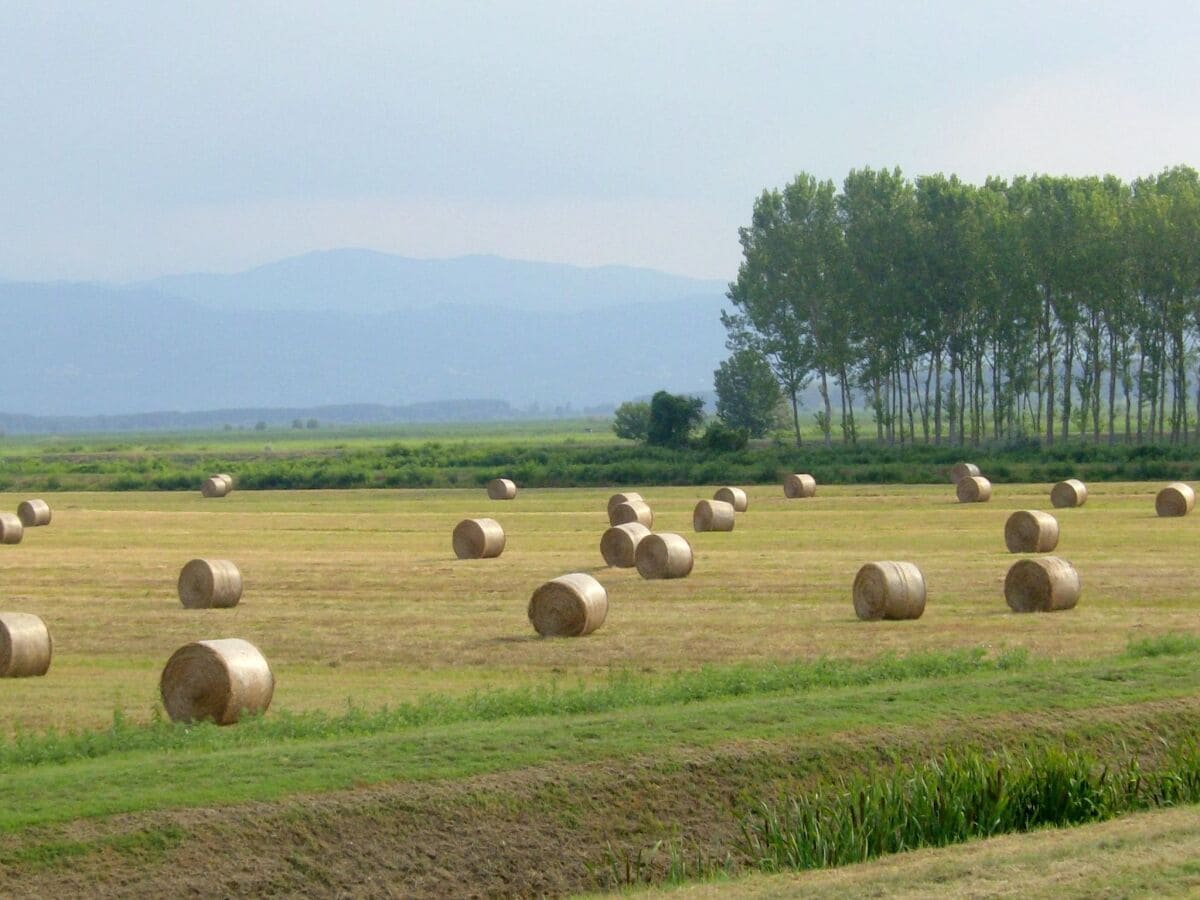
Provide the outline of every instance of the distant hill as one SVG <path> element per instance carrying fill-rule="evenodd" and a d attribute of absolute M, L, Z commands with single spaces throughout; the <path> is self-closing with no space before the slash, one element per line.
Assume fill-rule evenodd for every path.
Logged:
<path fill-rule="evenodd" d="M 293 272 L 297 290 L 262 294 L 254 305 L 243 294 L 195 291 L 191 298 L 177 296 L 188 277 L 146 284 L 120 287 L 83 283 L 0 283 L 0 304 L 9 355 L 0 384 L 0 412 L 57 417 L 125 416 L 157 410 L 308 409 L 325 406 L 370 404 L 391 408 L 483 397 L 510 407 L 573 405 L 575 409 L 609 405 L 659 389 L 702 393 L 711 387 L 713 371 L 726 352 L 719 312 L 726 302 L 721 290 L 695 291 L 697 282 L 642 270 L 578 269 L 476 257 L 437 263 L 445 272 L 461 265 L 469 272 L 507 272 L 508 281 L 475 281 L 458 273 L 472 288 L 450 303 L 446 294 L 412 296 L 384 310 L 370 308 L 386 299 L 382 288 L 355 267 L 365 261 L 389 266 L 398 258 L 349 251 L 306 256 L 243 274 L 256 284 L 272 282 L 263 272 Z M 295 274 L 314 265 L 326 267 L 325 281 L 357 286 L 337 308 L 316 308 L 322 291 Z M 556 295 L 550 281 L 532 276 L 553 271 L 572 288 Z M 197 284 L 234 285 L 239 276 L 195 276 Z M 530 272 L 525 294 L 518 291 L 517 271 Z M 496 301 L 512 293 L 511 304 Z"/>
<path fill-rule="evenodd" d="M 135 285 L 221 309 L 366 312 L 385 312 L 445 305 L 496 307 L 529 312 L 565 312 L 667 302 L 691 295 L 721 296 L 727 288 L 723 282 L 693 279 L 640 268 L 613 266 L 585 268 L 561 264 L 513 260 L 492 256 L 467 256 L 451 259 L 416 259 L 360 249 L 339 249 L 293 257 L 234 274 L 187 274 L 170 276 Z"/>

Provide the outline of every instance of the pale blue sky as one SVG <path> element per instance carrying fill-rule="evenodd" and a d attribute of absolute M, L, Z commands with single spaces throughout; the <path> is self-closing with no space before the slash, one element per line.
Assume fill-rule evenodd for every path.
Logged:
<path fill-rule="evenodd" d="M 0 11 L 0 277 L 133 279 L 183 270 L 228 271 L 312 249 L 358 245 L 417 257 L 485 253 L 577 263 L 642 265 L 703 277 L 732 278 L 739 255 L 736 234 L 761 188 L 783 184 L 800 169 L 839 180 L 852 167 L 900 165 L 908 174 L 951 170 L 969 179 L 1026 172 L 1145 174 L 1176 163 L 1200 164 L 1200 8 L 1194 3 L 774 3 L 516 2 L 508 3 L 112 3 L 7 2 Z"/>

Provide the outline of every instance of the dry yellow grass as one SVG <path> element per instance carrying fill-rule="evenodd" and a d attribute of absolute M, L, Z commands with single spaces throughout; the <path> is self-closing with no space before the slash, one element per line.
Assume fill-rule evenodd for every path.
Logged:
<path fill-rule="evenodd" d="M 1057 552 L 1078 568 L 1084 588 L 1078 609 L 1052 616 L 1014 616 L 1004 602 L 1003 579 L 1012 561 L 1002 538 L 1007 514 L 1045 500 L 1049 485 L 997 485 L 990 504 L 960 504 L 941 487 L 827 487 L 802 504 L 787 501 L 775 484 L 749 488 L 751 508 L 731 534 L 689 534 L 697 562 L 690 578 L 647 582 L 634 571 L 606 568 L 598 551 L 609 490 L 526 490 L 505 509 L 508 546 L 500 559 L 456 560 L 445 537 L 458 520 L 482 512 L 479 491 L 236 492 L 215 505 L 192 493 L 55 494 L 53 528 L 31 530 L 21 545 L 0 547 L 3 608 L 40 614 L 55 634 L 55 663 L 44 679 L 8 682 L 0 694 L 0 717 L 5 729 L 104 725 L 118 707 L 134 718 L 146 718 L 157 701 L 157 675 L 175 647 L 200 638 L 243 637 L 263 649 L 278 677 L 274 709 L 343 708 L 348 701 L 370 707 L 421 695 L 594 675 L 611 667 L 664 671 L 706 663 L 835 655 L 852 657 L 959 646 L 1023 647 L 1049 657 L 1112 654 L 1132 636 L 1195 628 L 1199 592 L 1191 564 L 1200 518 L 1159 519 L 1154 512 L 1155 483 L 1094 485 L 1086 507 L 1059 512 L 1062 535 Z M 529 629 L 525 606 L 534 587 L 566 571 L 592 572 L 608 590 L 611 608 L 605 627 L 584 641 L 540 641 Z M 848 588 L 864 559 L 910 559 L 924 572 L 930 600 L 920 621 L 867 626 L 855 617 Z M 242 604 L 227 610 L 183 610 L 174 592 L 180 565 L 196 555 L 236 559 L 246 582 Z M 659 530 L 688 532 L 698 488 L 653 488 Z M 0 509 L 21 499 L 0 494 Z"/>

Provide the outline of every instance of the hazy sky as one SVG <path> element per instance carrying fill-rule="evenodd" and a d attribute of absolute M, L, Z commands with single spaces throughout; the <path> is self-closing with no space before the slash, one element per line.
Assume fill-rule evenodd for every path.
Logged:
<path fill-rule="evenodd" d="M 1193 2 L 789 3 L 516 2 L 318 3 L 9 2 L 0 7 L 0 277 L 129 279 L 187 270 L 229 271 L 312 249 L 359 245 L 418 257 L 484 253 L 585 264 L 624 263 L 707 277 L 732 278 L 739 255 L 736 233 L 761 188 L 783 184 L 800 170 L 840 180 L 851 167 L 900 165 L 909 175 L 944 170 L 971 179 L 1024 172 L 1146 174 L 1175 163 L 1200 164 L 1200 7 Z"/>

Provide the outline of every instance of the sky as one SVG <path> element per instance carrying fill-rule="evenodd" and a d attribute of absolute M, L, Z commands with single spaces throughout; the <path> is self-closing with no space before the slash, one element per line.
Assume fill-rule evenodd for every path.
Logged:
<path fill-rule="evenodd" d="M 803 171 L 840 181 L 852 168 L 900 166 L 908 175 L 951 171 L 968 180 L 1036 172 L 1140 176 L 1177 163 L 1200 165 L 1200 7 L 1192 2 L 603 2 L 166 3 L 10 1 L 0 6 L 0 278 L 131 280 L 184 271 L 231 272 L 302 252 L 354 245 L 420 258 L 482 253 L 584 265 L 625 264 L 726 281 L 734 277 L 740 253 L 737 237 L 757 195 Z"/>

